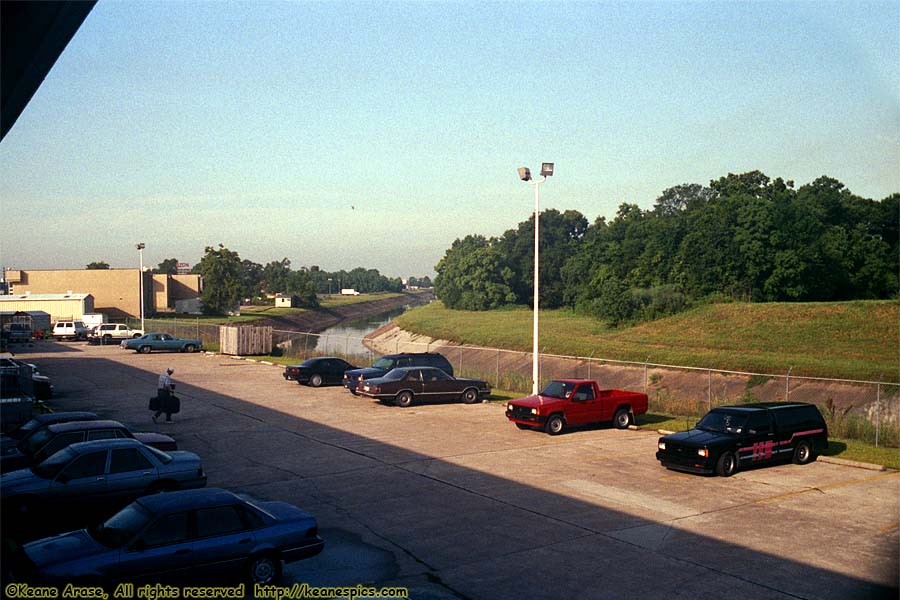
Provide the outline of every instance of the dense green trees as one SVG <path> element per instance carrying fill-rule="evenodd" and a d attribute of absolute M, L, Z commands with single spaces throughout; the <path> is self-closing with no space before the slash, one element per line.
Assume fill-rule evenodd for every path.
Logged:
<path fill-rule="evenodd" d="M 601 217 L 589 226 L 579 212 L 548 210 L 541 214 L 541 305 L 546 307 L 571 306 L 614 323 L 669 314 L 707 296 L 756 301 L 821 301 L 892 297 L 898 291 L 898 222 L 900 218 L 900 193 L 878 202 L 853 195 L 841 182 L 824 176 L 795 190 L 793 183 L 757 171 L 718 178 L 706 186 L 687 184 L 664 190 L 650 211 L 631 204 L 622 204 L 611 222 Z M 507 304 L 532 304 L 533 257 L 533 217 L 495 239 L 472 235 L 454 243 L 436 267 L 435 291 L 448 307 L 484 310 Z"/>
<path fill-rule="evenodd" d="M 164 260 L 159 263 L 158 267 L 152 270 L 153 273 L 160 274 L 164 274 L 175 275 L 179 272 L 177 266 L 179 261 L 175 258 L 170 258 Z"/>
<path fill-rule="evenodd" d="M 329 293 L 329 278 L 334 293 L 340 292 L 340 287 L 351 287 L 363 293 L 403 290 L 402 281 L 398 278 L 387 278 L 374 269 L 355 268 L 351 271 L 325 272 L 316 266 L 293 270 L 289 259 L 285 258 L 262 265 L 249 260 L 241 260 L 237 252 L 232 252 L 220 244 L 218 249 L 207 247 L 204 256 L 192 271 L 203 275 L 204 287 L 201 297 L 205 311 L 209 314 L 224 314 L 235 309 L 241 301 L 252 301 L 265 297 L 266 293 L 283 293 L 297 296 L 301 307 L 314 308 L 319 306 L 317 294 Z"/>
<path fill-rule="evenodd" d="M 101 261 L 95 261 L 87 264 L 86 267 L 87 270 L 108 270 L 110 267 L 108 263 Z"/>

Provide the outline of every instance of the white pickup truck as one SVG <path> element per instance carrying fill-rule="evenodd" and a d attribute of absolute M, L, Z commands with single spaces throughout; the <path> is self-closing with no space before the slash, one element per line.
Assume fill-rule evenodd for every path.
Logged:
<path fill-rule="evenodd" d="M 90 337 L 95 340 L 104 342 L 108 342 L 112 340 L 120 340 L 133 338 L 137 338 L 143 335 L 145 331 L 138 329 L 130 329 L 127 325 L 118 323 L 104 323 L 93 328 L 91 332 Z"/>

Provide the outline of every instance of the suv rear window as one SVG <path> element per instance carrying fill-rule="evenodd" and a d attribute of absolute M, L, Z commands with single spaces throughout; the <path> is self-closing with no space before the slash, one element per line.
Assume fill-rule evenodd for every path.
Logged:
<path fill-rule="evenodd" d="M 817 408 L 813 405 L 782 408 L 773 411 L 777 423 L 780 428 L 784 428 L 817 427 L 822 425 L 823 419 Z"/>

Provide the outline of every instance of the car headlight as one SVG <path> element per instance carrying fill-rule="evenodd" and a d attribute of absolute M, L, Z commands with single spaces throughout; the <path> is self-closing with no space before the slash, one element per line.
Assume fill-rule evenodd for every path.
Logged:
<path fill-rule="evenodd" d="M 708 449 L 704 448 L 697 450 L 697 454 L 702 457 L 708 457 L 709 453 Z"/>
<path fill-rule="evenodd" d="M 512 404 L 508 404 L 507 409 L 509 411 L 513 411 L 513 406 Z"/>
<path fill-rule="evenodd" d="M 531 410 L 531 414 L 535 415 L 539 414 L 539 410 L 536 408 L 532 408 Z"/>
<path fill-rule="evenodd" d="M 666 444 L 664 441 L 660 441 L 659 443 L 658 441 L 658 449 L 661 450 L 666 450 Z"/>

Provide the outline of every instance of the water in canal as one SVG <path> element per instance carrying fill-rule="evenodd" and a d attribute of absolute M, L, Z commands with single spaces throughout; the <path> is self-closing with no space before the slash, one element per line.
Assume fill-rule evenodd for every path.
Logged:
<path fill-rule="evenodd" d="M 411 307 L 405 306 L 386 312 L 357 319 L 344 321 L 323 331 L 316 336 L 310 336 L 310 343 L 315 340 L 315 352 L 324 355 L 366 355 L 371 352 L 363 345 L 362 340 L 369 333 L 387 324 Z"/>

